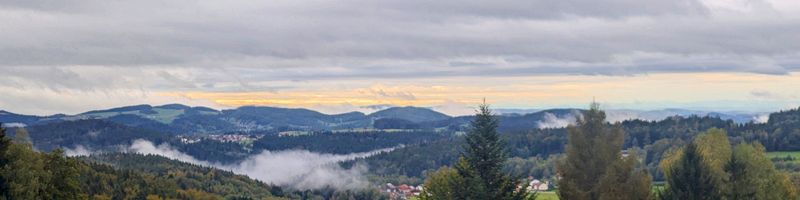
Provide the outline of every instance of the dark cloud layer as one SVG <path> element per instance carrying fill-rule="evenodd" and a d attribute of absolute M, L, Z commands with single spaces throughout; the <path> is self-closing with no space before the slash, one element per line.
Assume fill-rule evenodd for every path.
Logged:
<path fill-rule="evenodd" d="M 498 1 L 267 1 L 116 1 L 81 0 L 77 1 L 0 1 L 0 19 L 5 28 L 0 31 L 0 66 L 71 66 L 75 65 L 108 66 L 230 68 L 241 79 L 265 79 L 299 80 L 345 77 L 466 76 L 473 75 L 568 74 L 630 74 L 660 72 L 729 71 L 781 74 L 798 69 L 800 21 L 791 9 L 775 9 L 774 1 L 706 0 L 621 0 L 587 1 L 572 0 Z M 195 87 L 168 76 L 162 76 L 183 87 Z"/>

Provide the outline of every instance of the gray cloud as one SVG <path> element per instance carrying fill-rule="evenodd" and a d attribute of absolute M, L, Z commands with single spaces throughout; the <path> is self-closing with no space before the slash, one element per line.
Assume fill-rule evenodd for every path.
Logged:
<path fill-rule="evenodd" d="M 632 74 L 656 72 L 729 71 L 781 74 L 798 69 L 800 20 L 792 12 L 776 10 L 769 2 L 756 0 L 740 3 L 730 0 L 607 0 L 603 1 L 551 0 L 522 1 L 506 0 L 487 3 L 483 1 L 273 1 L 269 2 L 247 1 L 216 2 L 212 1 L 153 1 L 117 2 L 83 0 L 67 3 L 52 1 L 3 1 L 0 5 L 0 18 L 6 26 L 15 28 L 0 30 L 0 66 L 54 66 L 93 65 L 108 66 L 219 67 L 231 69 L 245 88 L 251 79 L 301 80 L 346 77 L 379 77 L 550 74 Z"/>
<path fill-rule="evenodd" d="M 380 80 L 431 77 L 563 75 L 630 75 L 671 72 L 740 72 L 782 75 L 800 69 L 800 5 L 791 0 L 613 0 L 591 1 L 574 0 L 426 1 L 347 0 L 343 1 L 258 1 L 236 0 L 222 2 L 178 0 L 165 2 L 152 0 L 129 1 L 79 0 L 70 2 L 9 0 L 0 4 L 0 64 L 4 77 L 0 80 L 0 92 L 13 99 L 0 100 L 0 107 L 6 108 L 21 105 L 38 105 L 25 110 L 45 113 L 49 110 L 79 111 L 90 106 L 76 97 L 83 96 L 104 102 L 102 106 L 119 106 L 108 102 L 134 98 L 146 99 L 150 102 L 176 101 L 151 95 L 161 91 L 274 92 L 306 86 L 304 81 L 330 82 L 331 87 L 338 88 L 337 80 L 371 79 Z M 376 95 L 416 99 L 415 94 L 376 91 Z"/>

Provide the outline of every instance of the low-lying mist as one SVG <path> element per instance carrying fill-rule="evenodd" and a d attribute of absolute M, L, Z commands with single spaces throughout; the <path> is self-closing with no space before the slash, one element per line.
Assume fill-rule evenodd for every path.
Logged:
<path fill-rule="evenodd" d="M 199 160 L 185 153 L 181 152 L 167 144 L 156 145 L 148 140 L 135 140 L 126 150 L 127 152 L 157 155 L 189 163 L 232 171 L 238 174 L 246 175 L 254 179 L 281 186 L 300 190 L 330 188 L 339 189 L 358 189 L 368 187 L 368 182 L 364 175 L 367 171 L 367 166 L 361 162 L 348 169 L 341 167 L 338 162 L 348 161 L 371 156 L 380 153 L 394 150 L 394 148 L 381 149 L 368 152 L 347 154 L 328 154 L 311 152 L 306 150 L 263 151 L 234 164 L 222 164 Z M 66 149 L 65 153 L 70 156 L 83 155 L 90 155 L 91 151 L 82 146 L 78 146 L 73 149 Z"/>

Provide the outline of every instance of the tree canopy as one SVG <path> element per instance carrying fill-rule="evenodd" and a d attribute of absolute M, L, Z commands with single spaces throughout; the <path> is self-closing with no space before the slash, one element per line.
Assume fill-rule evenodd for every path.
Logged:
<path fill-rule="evenodd" d="M 606 116 L 597 103 L 592 103 L 590 110 L 584 113 L 582 117 L 577 119 L 576 125 L 568 127 L 568 142 L 566 146 L 566 156 L 558 166 L 558 172 L 562 178 L 558 180 L 558 194 L 561 199 L 580 200 L 629 199 L 648 199 L 650 195 L 650 176 L 642 170 L 635 169 L 636 157 L 632 156 L 624 158 L 621 152 L 624 139 L 624 134 L 619 124 L 609 127 L 605 121 Z M 626 185 L 623 187 L 615 187 L 615 185 Z"/>

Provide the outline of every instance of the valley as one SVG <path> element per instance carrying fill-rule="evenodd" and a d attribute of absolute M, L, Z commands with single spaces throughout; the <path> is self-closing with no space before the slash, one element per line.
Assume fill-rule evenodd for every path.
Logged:
<path fill-rule="evenodd" d="M 328 115 L 308 110 L 261 107 L 247 107 L 231 110 L 216 111 L 212 109 L 177 105 L 160 106 L 134 106 L 87 112 L 79 115 L 58 115 L 41 117 L 12 114 L 0 115 L 4 124 L 17 124 L 7 127 L 12 135 L 22 129 L 28 134 L 34 147 L 41 151 L 64 149 L 67 155 L 83 157 L 87 161 L 104 163 L 119 167 L 122 160 L 106 160 L 107 156 L 123 152 L 120 156 L 126 156 L 131 153 L 158 156 L 182 162 L 231 172 L 281 187 L 289 191 L 322 191 L 328 189 L 345 191 L 353 189 L 381 188 L 386 184 L 419 186 L 428 174 L 441 167 L 454 165 L 459 154 L 459 146 L 463 145 L 463 135 L 469 128 L 470 117 L 452 117 L 424 108 L 400 107 L 387 109 L 370 114 L 352 113 Z M 795 164 L 794 154 L 776 152 L 800 150 L 792 136 L 800 125 L 800 111 L 792 110 L 769 114 L 769 122 L 737 122 L 732 118 L 724 119 L 719 115 L 698 116 L 691 112 L 686 116 L 676 115 L 658 120 L 627 119 L 618 123 L 626 133 L 623 146 L 628 154 L 635 154 L 641 158 L 645 169 L 652 175 L 655 181 L 663 181 L 664 176 L 658 166 L 664 154 L 709 128 L 721 128 L 730 132 L 730 141 L 758 141 L 771 151 L 769 155 L 780 169 L 800 172 L 800 165 Z M 553 109 L 524 114 L 506 114 L 498 116 L 500 135 L 508 144 L 509 159 L 502 170 L 518 177 L 534 177 L 550 183 L 555 183 L 556 167 L 554 161 L 563 156 L 563 146 L 567 143 L 565 126 L 572 123 L 584 111 L 576 109 Z"/>

